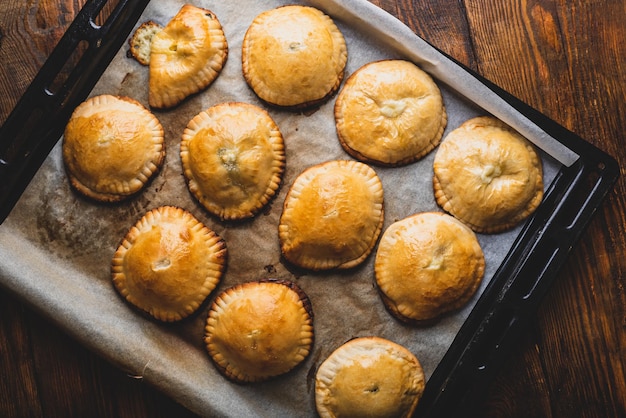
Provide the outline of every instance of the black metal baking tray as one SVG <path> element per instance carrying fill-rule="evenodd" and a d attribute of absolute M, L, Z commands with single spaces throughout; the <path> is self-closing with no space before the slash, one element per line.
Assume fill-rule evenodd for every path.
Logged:
<path fill-rule="evenodd" d="M 0 224 L 4 221 L 43 162 L 59 139 L 74 108 L 84 101 L 123 43 L 150 0 L 120 0 L 107 17 L 100 15 L 108 0 L 88 0 L 80 11 L 0 129 L 0 214 Z M 71 69 L 72 59 L 81 56 Z M 105 20 L 100 25 L 96 22 L 101 19 Z"/>
<path fill-rule="evenodd" d="M 484 78 L 456 62 L 554 138 L 581 157 L 569 167 L 562 167 L 544 195 L 544 200 L 534 215 L 527 221 L 508 254 L 483 293 L 446 354 L 429 380 L 424 396 L 418 407 L 417 415 L 427 417 L 471 416 L 472 408 L 478 404 L 488 383 L 495 375 L 553 282 L 572 249 L 596 211 L 619 177 L 619 165 L 612 157 Z"/>
<path fill-rule="evenodd" d="M 506 359 L 509 350 L 546 293 L 574 245 L 619 176 L 619 166 L 612 157 L 456 61 L 459 65 L 521 113 L 579 157 L 572 165 L 562 167 L 547 189 L 542 203 L 525 224 L 505 259 L 482 294 L 445 355 L 429 379 L 415 416 L 423 417 L 443 417 L 468 414 L 481 396 L 486 385 Z M 4 221 L 48 154 L 58 141 L 73 109 L 86 98 L 137 22 L 149 0 L 121 0 L 102 25 L 94 23 L 107 0 L 89 0 L 85 5 L 37 75 L 0 130 L 0 222 Z M 85 41 L 88 45 L 75 65 L 57 88 L 50 88 L 67 65 L 69 58 Z"/>

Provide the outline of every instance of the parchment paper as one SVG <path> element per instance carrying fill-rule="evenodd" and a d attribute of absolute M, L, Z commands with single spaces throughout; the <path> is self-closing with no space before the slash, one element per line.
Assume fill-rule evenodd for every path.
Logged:
<path fill-rule="evenodd" d="M 432 374 L 479 295 L 504 258 L 520 228 L 503 234 L 478 236 L 486 256 L 487 266 L 484 282 L 476 297 L 463 309 L 442 319 L 430 327 L 408 327 L 397 322 L 384 308 L 374 286 L 373 255 L 361 266 L 346 273 L 312 273 L 291 270 L 281 263 L 277 227 L 286 193 L 296 176 L 307 167 L 326 160 L 351 158 L 339 146 L 334 126 L 333 100 L 308 115 L 266 108 L 282 130 L 286 146 L 287 166 L 281 190 L 265 211 L 249 223 L 224 223 L 208 215 L 189 194 L 182 174 L 179 153 L 179 140 L 188 121 L 202 110 L 224 101 L 241 101 L 263 106 L 244 82 L 241 71 L 241 43 L 247 27 L 258 13 L 280 5 L 299 2 L 246 0 L 234 2 L 196 0 L 193 4 L 213 10 L 222 24 L 229 44 L 229 56 L 221 75 L 206 91 L 194 96 L 173 110 L 155 112 L 165 129 L 167 152 L 165 167 L 143 192 L 128 202 L 112 205 L 98 205 L 72 193 L 63 169 L 59 142 L 7 220 L 0 228 L 0 283 L 38 309 L 79 341 L 135 377 L 141 377 L 193 411 L 203 416 L 315 416 L 313 382 L 315 369 L 334 349 L 352 337 L 373 335 L 388 338 L 409 348 L 420 360 L 428 378 Z M 262 384 L 239 385 L 229 382 L 215 370 L 202 343 L 207 306 L 189 320 L 175 324 L 164 325 L 137 315 L 114 291 L 110 281 L 110 261 L 125 232 L 147 211 L 161 205 L 176 205 L 188 210 L 226 240 L 229 252 L 228 268 L 223 280 L 210 298 L 231 285 L 269 277 L 293 280 L 310 296 L 314 312 L 315 341 L 311 355 L 293 372 Z M 368 61 L 389 58 L 410 58 L 436 77 L 442 90 L 449 118 L 446 134 L 469 118 L 490 110 L 525 133 L 554 156 L 543 153 L 546 186 L 562 164 L 568 164 L 576 158 L 470 79 L 465 73 L 438 54 L 397 20 L 364 0 L 340 1 L 310 1 L 331 15 L 347 39 L 349 56 L 346 77 Z M 397 220 L 421 211 L 439 211 L 432 193 L 432 153 L 419 162 L 400 168 L 375 168 L 382 181 L 385 195 L 385 228 Z M 120 50 L 91 95 L 104 94 L 129 95 L 147 105 L 147 69 L 127 56 L 127 45 Z M 149 18 L 165 25 L 184 2 L 173 0 L 151 1 L 138 25 Z"/>

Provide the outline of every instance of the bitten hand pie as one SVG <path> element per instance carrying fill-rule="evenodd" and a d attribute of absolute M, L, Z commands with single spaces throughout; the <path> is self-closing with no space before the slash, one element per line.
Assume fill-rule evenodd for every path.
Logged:
<path fill-rule="evenodd" d="M 70 182 L 74 189 L 88 197 L 101 202 L 117 202 L 130 197 L 140 191 L 162 166 L 165 154 L 164 131 L 158 119 L 148 110 L 134 99 L 109 95 L 100 95 L 88 99 L 75 109 L 65 129 L 62 147 L 63 159 Z"/>
<path fill-rule="evenodd" d="M 145 21 L 137 28 L 129 39 L 129 54 L 141 64 L 148 67 L 150 61 L 151 47 L 152 40 L 155 34 L 159 32 L 163 29 L 161 25 L 153 21 Z"/>
<path fill-rule="evenodd" d="M 218 370 L 227 378 L 238 383 L 247 383 L 263 381 L 287 373 L 298 365 L 309 355 L 313 341 L 313 312 L 308 297 L 294 282 L 270 279 L 254 282 L 249 282 L 234 286 L 221 293 L 213 303 L 208 316 L 205 329 L 205 341 L 207 350 Z"/>
<path fill-rule="evenodd" d="M 460 308 L 466 304 L 475 293 L 484 276 L 485 264 L 483 252 L 475 235 L 471 229 L 450 215 L 441 212 L 427 212 L 413 215 L 391 224 L 382 235 L 375 258 L 375 277 L 380 295 L 385 305 L 394 316 L 407 323 L 422 324 L 436 319 L 442 315 Z"/>
<path fill-rule="evenodd" d="M 344 37 L 331 18 L 316 8 L 298 5 L 288 5 L 263 12 L 255 18 L 245 34 L 242 49 L 242 65 L 244 78 L 259 98 L 269 104 L 292 109 L 301 109 L 321 104 L 337 91 L 342 80 L 347 59 L 347 50 Z"/>
<path fill-rule="evenodd" d="M 138 309 L 163 322 L 179 321 L 196 312 L 221 279 L 226 266 L 227 252 L 225 241 L 185 210 L 169 206 L 164 206 L 149 211 L 131 228 L 116 251 L 112 261 L 112 280 L 115 288 L 126 301 Z"/>
<path fill-rule="evenodd" d="M 235 220 L 252 217 L 267 204 L 275 194 L 281 182 L 285 164 L 285 155 L 283 139 L 279 128 L 266 111 L 253 105 L 242 103 L 224 103 L 212 107 L 200 113 L 190 121 L 182 136 L 181 155 L 183 169 L 190 191 L 207 210 L 222 219 Z"/>
<path fill-rule="evenodd" d="M 542 163 L 532 144 L 513 129 L 494 117 L 483 116 L 468 120 L 459 127 L 448 134 L 441 144 L 435 156 L 433 184 L 436 201 L 443 209 L 467 224 L 476 232 L 487 233 L 497 233 L 513 227 L 533 213 L 542 201 L 543 195 L 543 186 Z"/>
<path fill-rule="evenodd" d="M 178 104 L 191 95 L 207 88 L 219 75 L 225 63 L 228 53 L 228 45 L 221 25 L 217 17 L 211 11 L 188 4 L 184 4 L 176 16 L 161 30 L 152 37 L 149 64 L 149 105 L 154 108 L 170 108 Z"/>
<path fill-rule="evenodd" d="M 365 162 L 389 166 L 406 165 L 423 157 L 435 148 L 439 143 L 447 123 L 447 115 L 440 90 L 431 77 L 412 62 L 401 60 L 384 60 L 366 64 L 351 75 L 338 95 L 335 105 L 335 118 L 338 137 L 343 148 L 355 158 Z"/>
<path fill-rule="evenodd" d="M 350 340 L 335 350 L 319 367 L 316 374 L 315 397 L 317 411 L 321 418 L 348 417 L 378 417 L 382 418 L 395 417 L 407 418 L 411 417 L 423 393 L 425 386 L 425 376 L 418 359 L 405 347 L 380 337 L 362 337 Z"/>
<path fill-rule="evenodd" d="M 282 253 L 288 261 L 297 266 L 313 270 L 346 269 L 354 267 L 363 262 L 372 251 L 382 228 L 384 217 L 382 183 L 373 169 L 366 164 L 355 161 L 339 161 L 326 162 L 307 169 L 299 175 L 292 185 L 285 200 L 279 226 L 279 235 Z"/>

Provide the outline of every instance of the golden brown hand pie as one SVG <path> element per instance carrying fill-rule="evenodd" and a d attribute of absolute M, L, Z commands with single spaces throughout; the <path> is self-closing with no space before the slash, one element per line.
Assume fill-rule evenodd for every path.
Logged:
<path fill-rule="evenodd" d="M 63 159 L 71 185 L 80 193 L 95 200 L 105 202 L 116 202 L 127 198 L 140 191 L 159 169 L 163 163 L 165 155 L 164 132 L 159 120 L 148 110 L 134 99 L 109 95 L 100 95 L 88 99 L 75 109 L 65 129 L 62 147 Z"/>
<path fill-rule="evenodd" d="M 227 41 L 218 18 L 211 11 L 185 3 L 181 8 L 178 13 L 164 28 L 153 36 L 151 44 L 151 50 L 149 68 L 149 105 L 154 108 L 169 108 L 175 106 L 191 95 L 207 88 L 219 75 L 225 63 L 228 53 Z"/>
<path fill-rule="evenodd" d="M 299 109 L 319 105 L 336 92 L 343 78 L 347 57 L 347 50 L 344 37 L 331 18 L 316 8 L 298 5 L 288 5 L 263 12 L 255 18 L 245 34 L 242 49 L 242 69 L 246 81 L 259 98 L 267 103 L 286 108 Z"/>
<path fill-rule="evenodd" d="M 542 162 L 532 144 L 513 129 L 494 117 L 484 116 L 468 120 L 459 127 L 448 134 L 435 154 L 433 183 L 436 201 L 443 209 L 467 224 L 476 232 L 495 233 L 510 229 L 533 213 L 543 198 Z"/>
<path fill-rule="evenodd" d="M 112 260 L 112 280 L 115 288 L 127 302 L 158 320 L 168 322 L 181 320 L 196 312 L 221 279 L 226 266 L 227 252 L 225 241 L 185 210 L 169 206 L 164 206 L 152 210 L 145 214 L 129 231 L 118 248 Z"/>
<path fill-rule="evenodd" d="M 378 337 L 362 337 L 350 340 L 335 350 L 319 367 L 316 375 L 315 398 L 317 411 L 321 418 L 348 417 L 378 417 L 382 418 L 395 417 L 411 417 L 423 393 L 425 385 L 425 376 L 418 359 L 406 348 L 389 340 Z"/>
<path fill-rule="evenodd" d="M 269 202 L 276 192 L 281 182 L 285 164 L 285 156 L 283 138 L 277 125 L 266 111 L 256 106 L 243 103 L 224 103 L 212 107 L 195 116 L 189 123 L 182 136 L 181 155 L 183 169 L 190 191 L 207 210 L 222 219 L 234 220 L 252 217 Z"/>
<path fill-rule="evenodd" d="M 382 235 L 375 258 L 375 276 L 381 298 L 388 309 L 393 315 L 404 322 L 416 324 L 425 323 L 435 319 L 446 313 L 460 308 L 465 305 L 475 293 L 484 276 L 485 262 L 481 247 L 473 231 L 464 224 L 448 214 L 436 212 L 427 212 L 413 215 L 390 225 Z"/>
<path fill-rule="evenodd" d="M 447 123 L 447 115 L 440 90 L 432 78 L 413 63 L 402 60 L 384 60 L 366 64 L 351 75 L 338 95 L 335 105 L 335 115 L 337 134 L 343 148 L 352 156 L 362 161 L 390 166 L 404 165 L 418 160 L 434 149 L 439 143 Z"/>
<path fill-rule="evenodd" d="M 281 280 L 264 280 L 255 282 L 249 282 L 231 287 L 220 294 L 213 303 L 207 319 L 205 331 L 205 343 L 208 352 L 218 370 L 227 378 L 238 383 L 260 382 L 287 373 L 298 365 L 309 355 L 314 338 L 313 327 L 313 314 L 309 300 L 305 293 L 293 282 Z"/>
<path fill-rule="evenodd" d="M 285 200 L 279 226 L 279 235 L 282 253 L 288 261 L 297 266 L 313 270 L 346 269 L 354 267 L 364 261 L 373 249 L 382 228 L 384 217 L 382 184 L 375 171 L 366 164 L 355 161 L 339 161 L 326 162 L 307 169 L 298 176 L 292 185 Z"/>

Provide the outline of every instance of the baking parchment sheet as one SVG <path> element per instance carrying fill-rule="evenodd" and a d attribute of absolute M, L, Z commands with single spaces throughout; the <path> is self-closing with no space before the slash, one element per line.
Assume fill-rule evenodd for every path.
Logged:
<path fill-rule="evenodd" d="M 286 193 L 297 175 L 308 166 L 333 159 L 350 159 L 337 141 L 333 115 L 334 98 L 315 111 L 301 114 L 265 107 L 246 85 L 241 72 L 241 44 L 246 29 L 258 13 L 284 4 L 301 3 L 317 6 L 331 15 L 347 40 L 349 54 L 346 77 L 366 63 L 379 59 L 398 58 L 411 59 L 434 76 L 441 88 L 449 117 L 446 133 L 460 125 L 464 120 L 490 111 L 510 123 L 543 148 L 544 180 L 547 186 L 562 164 L 569 164 L 577 158 L 522 117 L 414 35 L 404 24 L 364 0 L 307 2 L 256 0 L 237 1 L 196 0 L 192 4 L 212 10 L 221 22 L 229 45 L 229 56 L 220 77 L 205 91 L 190 98 L 173 110 L 154 112 L 164 126 L 167 154 L 164 168 L 142 193 L 127 202 L 111 205 L 96 204 L 71 192 L 63 167 L 59 141 L 8 219 L 0 227 L 0 283 L 39 310 L 82 343 L 135 377 L 141 377 L 196 413 L 206 416 L 243 416 L 302 417 L 315 416 L 314 393 L 315 368 L 337 347 L 353 337 L 376 335 L 406 346 L 418 357 L 428 378 L 447 350 L 477 298 L 504 259 L 520 228 L 497 235 L 478 235 L 487 263 L 485 279 L 475 298 L 464 308 L 425 328 L 402 325 L 385 310 L 375 288 L 373 270 L 374 252 L 361 267 L 342 273 L 312 273 L 287 267 L 281 260 L 278 237 L 278 223 Z M 145 212 L 161 205 L 174 205 L 186 209 L 225 239 L 229 252 L 228 267 L 222 282 L 210 297 L 235 284 L 270 277 L 295 281 L 309 296 L 314 312 L 315 342 L 310 356 L 293 372 L 261 384 L 239 385 L 229 382 L 215 370 L 202 343 L 208 305 L 190 319 L 176 324 L 161 324 L 138 315 L 115 293 L 110 280 L 110 261 L 121 239 Z M 281 189 L 269 206 L 251 222 L 226 223 L 212 217 L 190 196 L 180 167 L 179 142 L 186 124 L 193 116 L 212 105 L 233 101 L 248 102 L 265 108 L 278 124 L 285 139 L 287 165 Z M 385 203 L 385 229 L 395 221 L 418 212 L 440 210 L 435 203 L 432 188 L 432 164 L 436 150 L 418 162 L 402 168 L 374 168 L 383 182 Z M 128 95 L 147 106 L 148 69 L 127 56 L 128 45 L 121 49 L 91 94 Z M 185 2 L 173 0 L 155 0 L 149 4 L 137 25 L 149 19 L 165 25 Z"/>

